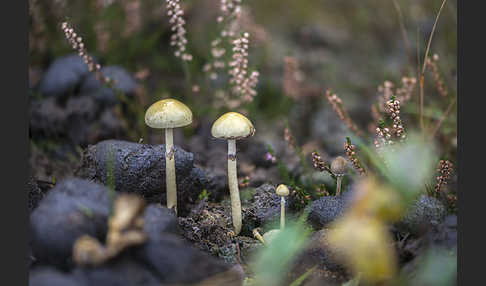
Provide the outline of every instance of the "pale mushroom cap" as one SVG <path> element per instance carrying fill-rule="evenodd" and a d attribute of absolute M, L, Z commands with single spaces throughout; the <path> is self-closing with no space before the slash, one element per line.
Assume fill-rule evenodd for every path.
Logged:
<path fill-rule="evenodd" d="M 178 100 L 169 98 L 169 99 L 160 100 L 151 105 L 147 110 L 145 116 L 145 122 L 149 127 L 162 129 L 169 128 L 173 128 L 182 127 L 188 125 L 192 122 L 192 113 L 190 109 L 184 104 Z"/>
<path fill-rule="evenodd" d="M 334 174 L 339 175 L 344 175 L 347 171 L 347 162 L 345 158 L 341 156 L 339 156 L 333 160 L 331 164 L 331 170 Z"/>
<path fill-rule="evenodd" d="M 289 194 L 289 190 L 286 185 L 282 184 L 280 184 L 276 189 L 276 191 L 277 195 L 282 196 L 288 196 Z"/>
<path fill-rule="evenodd" d="M 212 136 L 216 138 L 229 139 L 238 139 L 245 138 L 251 136 L 255 133 L 255 129 L 250 121 L 243 115 L 239 113 L 235 112 L 228 112 L 220 117 L 213 123 L 211 131 Z"/>
<path fill-rule="evenodd" d="M 280 229 L 274 229 L 267 232 L 263 235 L 263 238 L 266 244 L 270 244 L 277 236 L 280 232 Z"/>

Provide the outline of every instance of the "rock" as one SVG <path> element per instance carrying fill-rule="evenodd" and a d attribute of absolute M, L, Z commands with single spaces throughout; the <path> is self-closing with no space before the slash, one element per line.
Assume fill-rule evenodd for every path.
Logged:
<path fill-rule="evenodd" d="M 207 178 L 211 185 L 207 191 L 209 192 L 209 200 L 212 202 L 219 202 L 229 195 L 229 190 L 227 172 L 225 172 L 221 169 L 207 169 Z"/>
<path fill-rule="evenodd" d="M 72 54 L 57 59 L 49 66 L 39 85 L 39 89 L 42 94 L 48 96 L 55 96 L 59 97 L 68 95 L 72 91 L 79 85 L 85 76 L 89 74 L 89 70 L 88 67 L 80 56 L 76 54 Z"/>
<path fill-rule="evenodd" d="M 415 235 L 407 236 L 407 239 L 400 243 L 402 246 L 398 248 L 398 252 L 401 262 L 408 262 L 412 260 L 431 249 L 437 247 L 439 247 L 451 252 L 457 252 L 457 215 L 448 215 L 439 225 L 429 225 L 426 231 L 419 236 Z"/>
<path fill-rule="evenodd" d="M 205 158 L 207 156 L 206 160 L 203 161 L 205 168 L 208 172 L 210 179 L 213 184 L 210 194 L 209 200 L 214 202 L 220 201 L 229 194 L 229 190 L 227 172 L 227 149 L 221 148 L 222 146 L 215 143 L 216 149 L 209 149 L 203 152 Z M 199 153 L 198 157 L 202 157 Z"/>
<path fill-rule="evenodd" d="M 123 126 L 121 121 L 114 113 L 113 109 L 105 109 L 91 97 L 87 95 L 83 96 L 69 97 L 65 102 L 61 102 L 54 97 L 49 97 L 42 100 L 33 102 L 30 111 L 30 122 L 29 127 L 32 137 L 62 137 L 68 139 L 73 145 L 85 145 L 99 140 L 99 138 L 106 138 L 119 136 L 124 134 Z"/>
<path fill-rule="evenodd" d="M 29 130 L 33 138 L 42 136 L 47 137 L 59 136 L 64 133 L 67 129 L 67 120 L 66 122 L 67 115 L 63 108 L 57 103 L 57 99 L 54 97 L 50 97 L 45 99 L 32 102 L 30 109 L 30 115 Z"/>
<path fill-rule="evenodd" d="M 29 286 L 86 286 L 91 285 L 81 277 L 68 273 L 61 272 L 52 267 L 43 267 L 32 270 L 29 274 Z"/>
<path fill-rule="evenodd" d="M 162 206 L 159 204 L 151 204 L 145 208 L 143 219 L 144 223 L 143 230 L 150 238 L 155 239 L 166 233 L 179 234 L 181 232 L 179 228 L 177 219 L 172 211 L 167 208 Z"/>
<path fill-rule="evenodd" d="M 429 228 L 433 226 L 435 227 L 439 225 L 443 220 L 447 213 L 447 210 L 443 203 L 437 199 L 426 195 L 421 195 L 410 208 L 405 215 L 396 225 L 399 231 L 404 232 L 409 232 L 413 234 L 418 234 L 423 233 Z"/>
<path fill-rule="evenodd" d="M 325 196 L 318 199 L 314 201 L 308 206 L 309 212 L 307 219 L 307 221 L 314 229 L 318 230 L 323 228 L 327 226 L 343 213 L 349 202 L 351 197 L 351 192 L 348 191 L 343 193 L 339 196 Z"/>
<path fill-rule="evenodd" d="M 431 240 L 433 244 L 444 247 L 448 249 L 457 249 L 457 215 L 449 215 L 444 218 L 443 222 L 438 225 L 432 229 L 432 230 L 429 234 Z"/>
<path fill-rule="evenodd" d="M 108 217 L 110 204 L 108 194 L 108 189 L 101 185 L 85 180 L 75 178 L 62 181 L 49 191 L 36 209 L 30 214 L 30 230 L 32 242 L 32 251 L 37 261 L 42 264 L 53 264 L 63 268 L 69 268 L 71 261 L 72 248 L 75 241 L 80 235 L 87 234 L 97 238 L 101 241 L 104 241 L 107 230 L 106 221 Z"/>
<path fill-rule="evenodd" d="M 78 173 L 81 177 L 106 184 L 107 170 L 107 163 L 110 159 L 110 152 L 112 152 L 115 190 L 121 192 L 137 193 L 150 202 L 166 204 L 165 151 L 165 145 L 157 145 L 141 144 L 116 140 L 107 140 L 88 147 L 83 157 L 82 165 Z M 211 185 L 204 172 L 193 166 L 193 154 L 186 151 L 175 145 L 175 162 L 178 203 L 178 214 L 184 216 L 190 210 L 190 206 L 196 202 L 200 193 L 203 189 L 209 189 Z"/>
<path fill-rule="evenodd" d="M 89 140 L 89 142 L 96 142 L 101 140 L 105 140 L 111 138 L 118 138 L 123 137 L 126 132 L 125 127 L 122 120 L 118 117 L 113 109 L 105 109 L 101 114 L 97 123 L 99 124 L 97 129 L 98 133 L 96 137 L 97 141 Z"/>
<path fill-rule="evenodd" d="M 38 185 L 34 177 L 30 177 L 30 178 L 27 184 L 28 199 L 28 203 L 29 213 L 31 213 L 38 205 L 40 201 L 44 196 L 44 195 Z"/>
<path fill-rule="evenodd" d="M 239 274 L 232 270 L 230 265 L 214 258 L 200 251 L 193 248 L 176 236 L 170 234 L 166 234 L 155 239 L 151 239 L 144 245 L 139 248 L 136 254 L 137 260 L 145 264 L 155 272 L 162 283 L 172 284 L 181 283 L 195 283 L 225 272 L 228 274 L 228 279 L 236 284 L 227 283 L 230 285 L 242 285 L 243 275 Z M 227 284 L 217 284 L 221 286 Z"/>
<path fill-rule="evenodd" d="M 113 89 L 107 86 L 103 86 L 101 82 L 97 79 L 95 74 L 91 73 L 83 82 L 81 86 L 80 93 L 92 96 L 94 98 L 101 103 L 109 105 L 115 105 L 118 101 L 117 95 Z M 133 77 L 124 68 L 117 66 L 106 66 L 101 69 L 101 73 L 107 77 L 115 81 L 114 87 L 122 92 L 127 96 L 133 95 L 137 87 L 137 84 Z"/>
<path fill-rule="evenodd" d="M 139 285 L 156 286 L 161 284 L 153 273 L 144 265 L 135 262 L 128 258 L 120 257 L 102 266 L 91 268 L 78 268 L 73 271 L 74 274 L 79 277 L 84 277 L 87 283 L 86 285 L 95 285 L 112 286 L 127 285 L 134 286 Z"/>
<path fill-rule="evenodd" d="M 77 145 L 80 144 L 84 145 L 88 143 L 94 128 L 90 128 L 93 123 L 97 121 L 100 109 L 100 105 L 93 99 L 87 96 L 80 96 L 78 97 L 70 97 L 67 102 L 65 108 L 65 123 L 67 127 L 65 131 L 68 138 L 72 143 Z"/>

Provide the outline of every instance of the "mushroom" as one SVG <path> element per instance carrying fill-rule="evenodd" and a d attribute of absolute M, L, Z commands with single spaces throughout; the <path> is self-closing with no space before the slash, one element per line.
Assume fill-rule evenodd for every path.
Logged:
<path fill-rule="evenodd" d="M 289 190 L 286 185 L 282 184 L 280 184 L 276 189 L 276 194 L 280 196 L 281 198 L 281 210 L 280 225 L 280 229 L 283 229 L 285 226 L 285 203 L 286 205 L 285 197 L 289 195 Z"/>
<path fill-rule="evenodd" d="M 279 233 L 280 233 L 281 229 L 274 229 L 270 230 L 263 235 L 264 244 L 268 245 L 269 244 L 276 238 Z"/>
<path fill-rule="evenodd" d="M 236 140 L 255 135 L 255 129 L 252 123 L 246 117 L 239 113 L 233 112 L 228 112 L 217 119 L 212 126 L 211 133 L 213 137 L 228 140 L 228 181 L 229 185 L 232 210 L 232 217 L 235 235 L 240 233 L 242 224 L 241 209 L 241 205 L 238 186 L 236 160 Z"/>
<path fill-rule="evenodd" d="M 173 128 L 186 126 L 192 123 L 192 111 L 184 104 L 177 100 L 169 98 L 155 102 L 147 110 L 145 116 L 145 123 L 150 127 L 160 129 L 165 129 L 165 143 L 166 151 L 165 155 L 166 165 L 166 178 L 167 200 L 167 206 L 169 209 L 174 208 L 175 213 L 177 214 L 177 198 L 176 183 L 174 151 L 173 138 Z"/>
<path fill-rule="evenodd" d="M 333 160 L 331 164 L 331 171 L 333 172 L 337 179 L 337 183 L 336 196 L 340 195 L 341 191 L 341 187 L 342 179 L 345 174 L 347 171 L 347 163 L 345 158 L 341 156 L 339 156 Z"/>
<path fill-rule="evenodd" d="M 254 228 L 252 232 L 254 237 L 258 240 L 263 244 L 265 244 L 264 238 L 263 238 L 259 232 L 258 228 Z"/>
<path fill-rule="evenodd" d="M 280 196 L 281 198 L 281 208 L 280 225 L 280 229 L 274 229 L 267 232 L 262 236 L 264 237 L 258 237 L 259 234 L 257 230 L 253 231 L 254 236 L 265 244 L 269 244 L 277 235 L 280 231 L 284 229 L 285 225 L 285 196 L 289 196 L 289 190 L 286 185 L 282 184 L 281 184 L 277 186 L 276 190 L 276 194 Z"/>

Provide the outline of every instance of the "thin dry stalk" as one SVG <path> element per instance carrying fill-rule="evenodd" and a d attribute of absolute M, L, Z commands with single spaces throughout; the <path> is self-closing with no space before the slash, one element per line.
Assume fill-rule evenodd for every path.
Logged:
<path fill-rule="evenodd" d="M 361 136 L 361 133 L 357 126 L 352 120 L 347 111 L 342 104 L 342 100 L 335 94 L 332 94 L 329 89 L 326 92 L 326 97 L 330 103 L 333 109 L 338 115 L 340 119 L 344 122 L 349 129 L 353 131 L 356 135 Z"/>
<path fill-rule="evenodd" d="M 420 79 L 420 120 L 422 131 L 425 131 L 425 127 L 423 119 L 424 114 L 423 114 L 424 92 L 424 75 L 426 67 L 426 60 L 428 56 L 430 49 L 431 44 L 437 25 L 439 19 L 442 11 L 447 1 L 448 0 L 443 0 L 442 4 L 439 10 L 434 23 L 427 45 L 424 58 L 423 65 L 421 72 Z"/>
<path fill-rule="evenodd" d="M 446 111 L 444 113 L 441 118 L 436 125 L 432 130 L 432 132 L 430 133 L 430 137 L 432 140 L 436 134 L 445 120 L 449 115 L 451 111 L 457 100 L 457 97 L 455 97 L 451 102 L 448 107 Z"/>

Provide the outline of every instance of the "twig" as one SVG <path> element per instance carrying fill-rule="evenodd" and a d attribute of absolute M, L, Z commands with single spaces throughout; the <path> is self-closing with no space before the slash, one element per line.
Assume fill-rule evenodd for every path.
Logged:
<path fill-rule="evenodd" d="M 454 98 L 449 105 L 447 109 L 444 113 L 439 121 L 433 129 L 430 136 L 430 139 L 434 138 L 435 134 L 437 133 L 440 128 L 442 124 L 448 116 L 451 111 L 452 111 L 452 108 L 455 104 L 457 100 L 457 97 L 454 97 Z"/>
<path fill-rule="evenodd" d="M 417 41 L 416 45 L 417 49 L 417 77 L 420 81 L 421 80 L 420 65 L 421 67 L 420 52 L 420 27 L 417 27 Z M 419 108 L 419 112 L 420 124 L 422 132 L 423 132 L 424 128 L 423 119 L 423 111 L 422 96 L 422 91 L 419 87 L 418 93 L 419 91 L 418 100 L 419 100 L 418 104 Z M 422 85 L 420 82 L 420 87 L 422 87 Z"/>
<path fill-rule="evenodd" d="M 237 258 L 239 264 L 242 264 L 240 253 L 240 249 L 238 241 L 236 239 L 235 245 L 236 243 L 237 254 L 236 258 Z"/>
<path fill-rule="evenodd" d="M 426 67 L 426 61 L 428 57 L 428 52 L 429 54 L 431 44 L 436 28 L 439 18 L 447 0 L 443 0 L 442 4 L 439 10 L 437 15 L 430 35 L 429 38 L 425 52 L 425 53 L 422 70 L 420 76 L 420 124 L 423 132 L 425 128 L 423 120 L 423 113 L 424 91 L 424 75 Z"/>
<path fill-rule="evenodd" d="M 425 72 L 426 66 L 426 60 L 428 57 L 428 55 L 430 48 L 433 36 L 438 22 L 439 18 L 447 0 L 443 0 L 443 2 L 439 10 L 434 23 L 428 42 L 426 50 L 422 69 L 422 74 L 426 73 Z"/>

